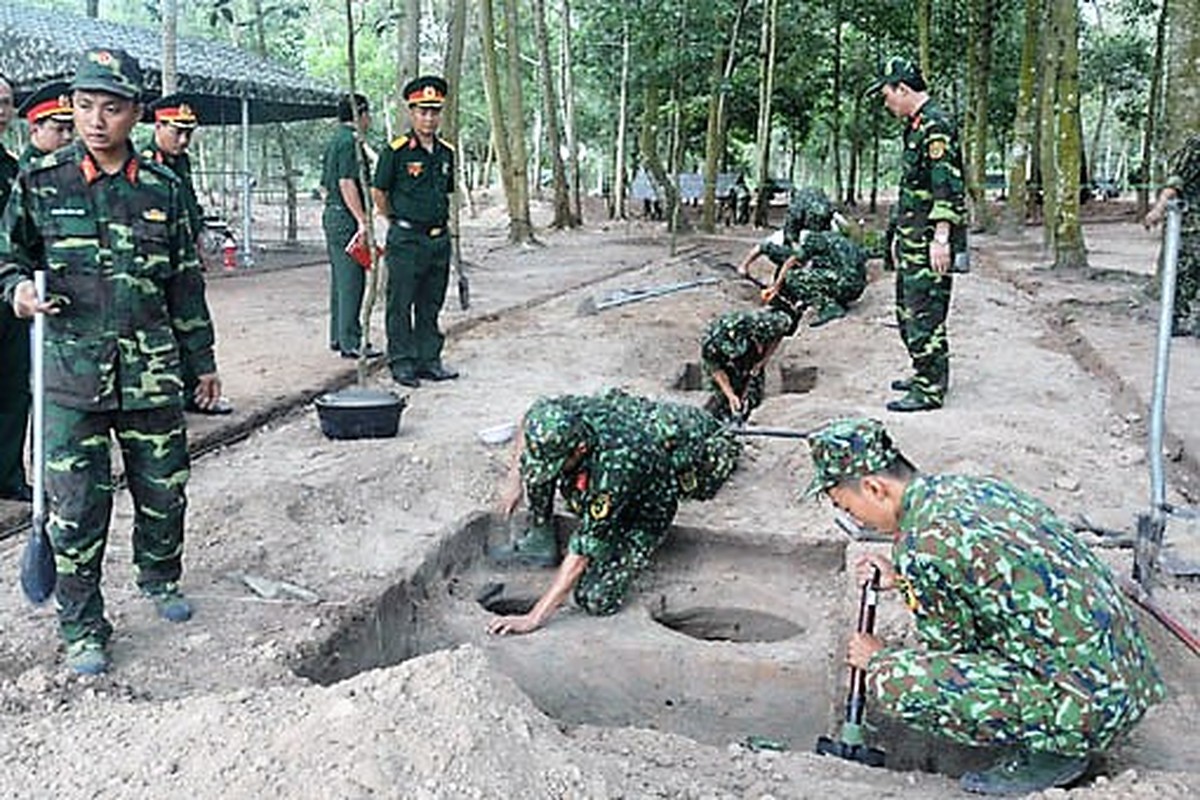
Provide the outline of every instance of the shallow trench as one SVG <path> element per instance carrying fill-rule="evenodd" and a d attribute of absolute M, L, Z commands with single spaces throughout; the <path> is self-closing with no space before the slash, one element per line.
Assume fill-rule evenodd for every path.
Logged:
<path fill-rule="evenodd" d="M 587 617 L 569 603 L 541 630 L 528 636 L 494 637 L 484 631 L 494 613 L 523 613 L 549 583 L 551 570 L 498 569 L 484 558 L 485 549 L 508 538 L 509 523 L 486 513 L 469 517 L 415 573 L 341 620 L 330 637 L 303 650 L 292 665 L 297 674 L 323 685 L 444 648 L 470 643 L 484 649 L 497 669 L 512 678 L 543 712 L 570 725 L 632 726 L 675 733 L 718 746 L 762 736 L 792 750 L 811 751 L 819 735 L 838 735 L 846 681 L 840 655 L 852 623 L 852 603 L 844 593 L 845 543 L 676 527 L 620 613 L 606 618 Z M 980 764 L 979 754 L 886 726 L 888 767 L 957 773 Z M 563 534 L 571 523 L 560 519 Z"/>

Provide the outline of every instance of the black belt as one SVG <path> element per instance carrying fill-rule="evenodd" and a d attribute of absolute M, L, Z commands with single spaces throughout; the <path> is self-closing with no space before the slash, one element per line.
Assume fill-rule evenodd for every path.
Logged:
<path fill-rule="evenodd" d="M 436 238 L 442 235 L 446 231 L 445 223 L 439 223 L 435 224 L 415 222 L 401 218 L 395 217 L 391 217 L 391 222 L 401 228 L 407 230 L 411 230 L 422 233 L 432 238 Z"/>

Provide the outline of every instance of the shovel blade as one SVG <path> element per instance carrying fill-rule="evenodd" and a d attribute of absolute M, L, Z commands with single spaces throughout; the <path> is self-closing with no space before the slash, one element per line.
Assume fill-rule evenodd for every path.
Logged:
<path fill-rule="evenodd" d="M 44 603 L 53 594 L 56 584 L 56 567 L 53 553 L 47 534 L 39 526 L 35 526 L 23 550 L 20 561 L 20 582 L 23 592 L 29 601 L 37 605 Z"/>
<path fill-rule="evenodd" d="M 885 755 L 884 751 L 861 744 L 853 744 L 823 736 L 818 739 L 815 749 L 816 754 L 833 756 L 845 760 L 863 764 L 870 767 L 883 767 L 885 763 Z"/>

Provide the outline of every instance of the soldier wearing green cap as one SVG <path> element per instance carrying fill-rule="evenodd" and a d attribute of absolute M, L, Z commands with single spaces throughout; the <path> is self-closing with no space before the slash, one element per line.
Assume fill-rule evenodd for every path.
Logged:
<path fill-rule="evenodd" d="M 710 396 L 704 408 L 719 419 L 748 419 L 750 414 L 763 400 L 765 366 L 785 336 L 794 329 L 794 320 L 786 313 L 773 309 L 725 311 L 706 326 L 701 338 L 701 364 L 710 381 Z"/>
<path fill-rule="evenodd" d="M 389 219 L 386 254 L 389 278 L 386 297 L 387 358 L 394 379 L 403 386 L 418 387 L 422 378 L 441 382 L 458 378 L 458 372 L 445 366 L 441 358 L 444 339 L 438 328 L 438 317 L 443 305 L 448 284 L 451 244 L 448 226 L 450 197 L 455 185 L 455 158 L 453 148 L 437 134 L 448 89 L 446 81 L 438 76 L 421 76 L 410 81 L 401 93 L 408 106 L 411 128 L 382 151 L 371 187 L 377 213 Z"/>
<path fill-rule="evenodd" d="M 904 57 L 888 58 L 875 81 L 868 87 L 868 93 L 880 92 L 885 106 L 896 117 L 905 121 L 894 258 L 897 265 L 897 316 L 903 341 L 909 353 L 914 373 L 911 378 L 894 381 L 891 388 L 907 392 L 901 399 L 887 403 L 888 411 L 907 412 L 938 409 L 943 405 L 949 381 L 949 351 L 946 330 L 952 283 L 949 272 L 955 256 L 966 251 L 965 191 L 958 131 L 948 115 L 931 99 L 919 67 Z"/>
<path fill-rule="evenodd" d="M 679 493 L 670 456 L 643 423 L 607 406 L 577 409 L 554 398 L 540 398 L 527 409 L 522 425 L 520 476 L 531 505 L 550 487 L 557 487 L 569 510 L 580 518 L 580 524 L 567 543 L 567 552 L 551 584 L 528 614 L 496 617 L 489 624 L 490 633 L 526 633 L 541 627 L 573 591 L 575 602 L 589 615 L 610 615 L 618 611 L 635 577 L 643 570 L 665 538 L 677 508 Z"/>
<path fill-rule="evenodd" d="M 611 416 L 642 425 L 669 456 L 674 471 L 679 499 L 707 500 L 712 498 L 736 468 L 741 449 L 741 442 L 721 421 L 703 409 L 685 404 L 654 400 L 631 394 L 617 388 L 611 388 L 594 395 L 565 395 L 547 399 L 573 415 Z M 494 549 L 488 554 L 495 562 L 554 567 L 560 560 L 553 522 L 554 483 L 530 485 L 527 500 L 530 523 L 524 534 L 512 543 Z M 520 460 L 524 451 L 523 434 L 519 429 L 506 488 L 501 493 L 500 510 L 506 515 L 511 514 L 518 504 L 524 490 L 521 479 Z"/>
<path fill-rule="evenodd" d="M 179 623 L 191 617 L 192 606 L 179 590 L 189 461 L 183 415 L 181 366 L 187 363 L 198 376 L 196 402 L 208 406 L 221 396 L 213 351 L 213 329 L 177 176 L 137 154 L 128 137 L 141 116 L 141 70 L 136 60 L 119 49 L 92 49 L 83 54 L 71 85 L 77 142 L 37 160 L 21 174 L 0 223 L 0 290 L 19 318 L 46 314 L 46 479 L 49 508 L 47 530 L 57 565 L 56 607 L 69 668 L 84 674 L 103 673 L 109 666 L 108 641 L 112 631 L 99 587 L 112 507 L 110 436 L 117 438 L 134 507 L 133 556 L 138 585 L 163 619 Z M 46 269 L 47 296 L 39 300 L 31 277 L 34 269 Z"/>
<path fill-rule="evenodd" d="M 1022 794 L 1066 785 L 1083 775 L 1092 756 L 1105 750 L 1165 694 L 1151 653 L 1109 569 L 1048 506 L 999 479 L 923 474 L 902 454 L 880 422 L 868 419 L 835 420 L 809 436 L 814 472 L 807 494 L 823 493 L 861 524 L 893 536 L 892 556 L 864 555 L 856 565 L 861 577 L 878 567 L 883 589 L 897 589 L 913 615 L 920 648 L 893 646 L 869 634 L 855 633 L 849 644 L 847 662 L 866 671 L 869 698 L 884 713 L 919 729 L 971 746 L 1016 749 L 990 770 L 966 773 L 960 781 L 965 790 L 987 794 Z"/>

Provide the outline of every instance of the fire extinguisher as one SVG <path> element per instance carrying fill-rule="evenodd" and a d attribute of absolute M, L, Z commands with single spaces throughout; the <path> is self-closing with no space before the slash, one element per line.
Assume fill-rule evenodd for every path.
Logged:
<path fill-rule="evenodd" d="M 226 231 L 222 245 L 223 266 L 225 270 L 234 270 L 237 265 L 237 245 L 231 232 Z"/>

